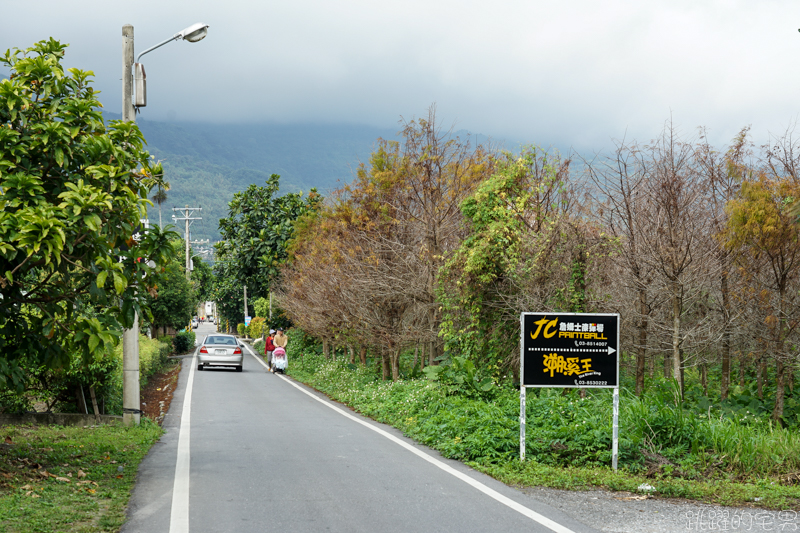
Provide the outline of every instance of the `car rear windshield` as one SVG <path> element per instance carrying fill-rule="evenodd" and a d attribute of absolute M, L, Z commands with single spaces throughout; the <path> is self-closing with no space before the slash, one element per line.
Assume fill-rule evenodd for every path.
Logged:
<path fill-rule="evenodd" d="M 206 344 L 221 345 L 236 345 L 235 339 L 233 337 L 219 336 L 210 336 L 206 342 Z"/>

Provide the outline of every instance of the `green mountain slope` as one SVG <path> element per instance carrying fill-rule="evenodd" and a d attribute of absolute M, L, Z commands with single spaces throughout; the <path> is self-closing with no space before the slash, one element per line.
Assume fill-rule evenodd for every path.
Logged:
<path fill-rule="evenodd" d="M 218 239 L 218 220 L 227 215 L 227 205 L 234 193 L 246 189 L 249 184 L 262 185 L 271 173 L 281 175 L 281 191 L 286 192 L 306 191 L 315 186 L 322 194 L 352 180 L 359 161 L 367 161 L 378 137 L 395 138 L 395 130 L 353 125 L 273 125 L 222 125 L 199 123 L 170 123 L 144 120 L 138 117 L 137 122 L 148 143 L 148 149 L 155 158 L 163 161 L 167 180 L 171 186 L 167 201 L 162 204 L 162 224 L 172 223 L 173 207 L 202 207 L 202 221 L 196 221 L 191 228 L 192 239 Z M 150 222 L 158 223 L 158 205 L 149 211 Z M 118 119 L 119 115 L 105 113 L 107 119 Z"/>

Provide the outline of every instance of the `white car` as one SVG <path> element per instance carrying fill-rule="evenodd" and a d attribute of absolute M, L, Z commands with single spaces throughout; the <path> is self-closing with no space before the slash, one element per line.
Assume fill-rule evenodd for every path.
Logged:
<path fill-rule="evenodd" d="M 201 371 L 212 366 L 223 366 L 234 367 L 238 372 L 242 372 L 243 358 L 242 345 L 234 336 L 230 335 L 215 334 L 207 336 L 201 345 L 198 351 L 198 365 L 197 370 Z"/>
<path fill-rule="evenodd" d="M 197 329 L 199 326 L 199 324 L 197 320 L 193 319 L 191 323 L 192 330 L 193 329 Z"/>

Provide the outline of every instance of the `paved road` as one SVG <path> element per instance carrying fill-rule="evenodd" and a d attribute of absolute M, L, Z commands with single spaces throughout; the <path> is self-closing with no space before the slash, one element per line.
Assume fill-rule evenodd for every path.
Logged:
<path fill-rule="evenodd" d="M 538 500 L 469 469 L 403 437 L 398 431 L 365 419 L 282 376 L 270 374 L 252 353 L 245 357 L 243 373 L 224 369 L 196 371 L 192 356 L 184 358 L 178 388 L 164 423 L 166 433 L 141 465 L 124 532 L 168 533 L 243 532 L 495 532 L 588 532 L 595 531 Z M 212 332 L 213 325 L 203 324 L 197 336 Z M 184 400 L 189 393 L 188 410 Z"/>

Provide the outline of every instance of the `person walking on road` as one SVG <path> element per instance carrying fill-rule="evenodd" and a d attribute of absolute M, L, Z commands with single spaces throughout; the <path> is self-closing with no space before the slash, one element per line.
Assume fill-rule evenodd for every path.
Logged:
<path fill-rule="evenodd" d="M 268 334 L 265 340 L 265 348 L 264 348 L 268 366 L 269 370 L 272 371 L 273 362 L 272 359 L 272 355 L 275 348 L 274 340 L 275 330 L 270 329 Z"/>
<path fill-rule="evenodd" d="M 275 347 L 281 347 L 285 349 L 288 342 L 288 336 L 284 335 L 284 329 L 279 327 L 275 335 L 274 339 L 274 343 Z"/>

